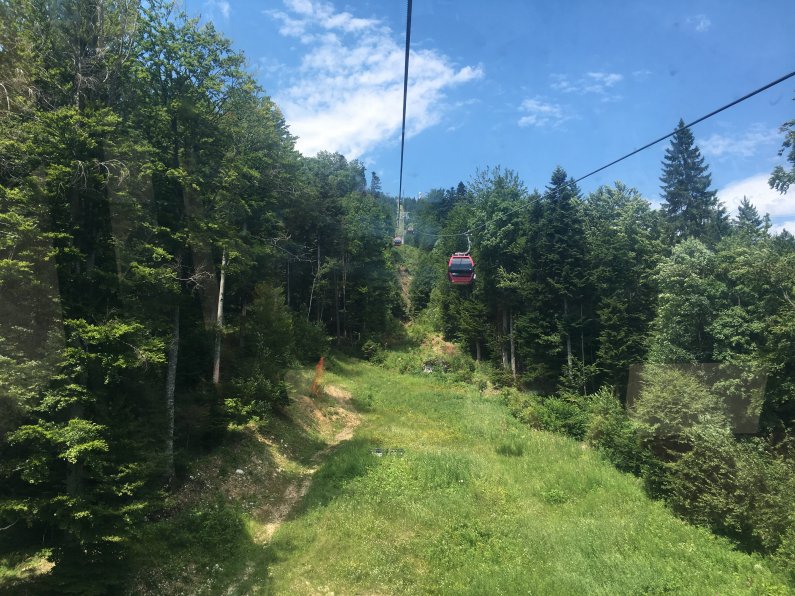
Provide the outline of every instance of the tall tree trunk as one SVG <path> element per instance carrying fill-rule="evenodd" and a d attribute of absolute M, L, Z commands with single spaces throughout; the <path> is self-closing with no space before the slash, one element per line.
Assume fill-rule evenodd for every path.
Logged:
<path fill-rule="evenodd" d="M 320 274 L 320 269 L 321 265 L 320 258 L 320 249 L 319 236 L 317 239 L 317 269 L 315 275 L 314 273 L 313 281 L 310 293 L 310 297 L 307 314 L 307 321 L 310 321 L 311 315 L 312 304 L 314 295 L 314 291 Z"/>
<path fill-rule="evenodd" d="M 242 350 L 245 346 L 245 333 L 246 321 L 247 307 L 247 303 L 244 298 L 241 302 L 241 316 L 239 334 L 239 348 Z"/>
<path fill-rule="evenodd" d="M 310 292 L 310 296 L 308 305 L 307 314 L 307 322 L 309 322 L 311 317 L 312 304 L 313 300 L 315 287 L 317 280 L 318 272 L 313 276 L 313 280 Z"/>
<path fill-rule="evenodd" d="M 563 300 L 564 314 L 564 318 L 563 323 L 564 327 L 564 331 L 566 335 L 567 354 L 568 374 L 570 381 L 573 376 L 573 359 L 572 352 L 571 339 L 568 327 L 568 310 L 567 301 L 565 296 Z"/>
<path fill-rule="evenodd" d="M 508 335 L 508 326 L 507 311 L 503 309 L 502 314 L 502 333 L 500 339 L 502 361 L 503 369 L 508 370 L 510 365 L 509 362 L 509 356 L 505 340 L 505 336 Z"/>
<path fill-rule="evenodd" d="M 343 253 L 342 260 L 342 311 L 346 316 L 347 312 L 346 292 L 347 278 L 347 266 L 346 253 Z M 346 338 L 348 335 L 347 322 L 347 316 L 343 326 L 343 333 Z"/>
<path fill-rule="evenodd" d="M 581 302 L 580 307 L 580 325 L 581 347 L 581 359 L 583 370 L 585 366 L 585 359 L 584 336 L 584 330 L 583 307 Z M 585 375 L 583 373 L 583 396 L 587 395 L 587 388 L 585 379 Z"/>
<path fill-rule="evenodd" d="M 476 362 L 480 363 L 481 359 L 481 344 L 479 339 L 476 339 L 475 345 L 476 349 Z"/>
<path fill-rule="evenodd" d="M 339 305 L 340 294 L 339 290 L 338 279 L 338 273 L 335 268 L 334 280 L 334 284 L 335 288 L 334 292 L 335 308 L 336 334 L 337 341 L 341 336 L 340 310 Z"/>
<path fill-rule="evenodd" d="M 222 254 L 222 258 L 219 287 L 216 319 L 215 342 L 213 365 L 213 382 L 217 387 L 220 383 L 220 367 L 223 327 L 225 280 L 227 264 L 228 264 L 228 254 L 225 248 Z"/>
<path fill-rule="evenodd" d="M 290 262 L 289 257 L 286 263 L 286 300 L 288 308 L 291 304 L 290 293 Z"/>
<path fill-rule="evenodd" d="M 167 477 L 169 481 L 173 478 L 174 472 L 174 415 L 175 411 L 174 402 L 180 335 L 180 306 L 177 304 L 174 309 L 172 327 L 172 334 L 168 350 L 168 358 L 166 388 L 167 430 L 166 443 L 166 455 Z"/>
<path fill-rule="evenodd" d="M 512 308 L 509 315 L 510 331 L 510 350 L 511 370 L 515 382 L 517 375 L 516 357 L 515 350 L 514 327 L 514 320 Z"/>

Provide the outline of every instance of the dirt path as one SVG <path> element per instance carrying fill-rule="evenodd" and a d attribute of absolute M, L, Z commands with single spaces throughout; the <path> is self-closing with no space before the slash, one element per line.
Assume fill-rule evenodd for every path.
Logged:
<path fill-rule="evenodd" d="M 294 508 L 307 493 L 311 485 L 313 475 L 325 459 L 339 444 L 352 438 L 355 428 L 360 424 L 360 417 L 356 412 L 351 403 L 351 394 L 345 390 L 332 385 L 326 385 L 323 389 L 324 394 L 337 402 L 339 408 L 338 412 L 344 420 L 344 427 L 337 432 L 326 447 L 316 453 L 312 458 L 312 465 L 299 477 L 287 484 L 279 500 L 279 505 L 270 510 L 263 521 L 264 529 L 257 538 L 263 543 L 269 543 L 274 534 L 283 523 Z M 323 412 L 312 403 L 316 418 L 327 423 L 327 419 Z"/>

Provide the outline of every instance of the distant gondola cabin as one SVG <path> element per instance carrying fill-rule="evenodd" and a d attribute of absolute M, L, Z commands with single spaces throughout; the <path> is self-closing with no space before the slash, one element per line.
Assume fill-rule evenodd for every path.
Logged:
<path fill-rule="evenodd" d="M 473 259 L 470 255 L 461 253 L 455 253 L 450 258 L 448 264 L 448 278 L 451 283 L 458 285 L 467 285 L 472 283 L 475 277 L 474 267 L 475 268 Z"/>
<path fill-rule="evenodd" d="M 393 239 L 393 245 L 396 246 L 401 246 L 403 242 L 403 238 L 398 236 Z"/>

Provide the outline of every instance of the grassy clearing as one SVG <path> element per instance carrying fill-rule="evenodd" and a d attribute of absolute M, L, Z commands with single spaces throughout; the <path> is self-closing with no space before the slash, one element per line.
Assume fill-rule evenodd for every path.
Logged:
<path fill-rule="evenodd" d="M 618 473 L 589 449 L 567 438 L 529 429 L 512 419 L 502 405 L 479 395 L 479 391 L 347 361 L 337 361 L 332 379 L 368 402 L 364 420 L 353 440 L 341 446 L 316 474 L 311 488 L 292 519 L 279 530 L 260 564 L 268 566 L 267 584 L 247 583 L 245 591 L 269 593 L 484 593 L 615 594 L 704 593 L 789 594 L 786 584 L 761 559 L 737 552 L 725 541 L 676 519 L 659 503 L 649 501 L 635 478 Z M 384 449 L 380 457 L 372 450 Z"/>
<path fill-rule="evenodd" d="M 309 401 L 300 387 L 310 382 L 306 372 L 287 416 L 259 428 L 243 427 L 221 453 L 196 465 L 192 480 L 175 495 L 173 514 L 146 527 L 132 559 L 136 572 L 129 591 L 138 594 L 413 594 L 417 593 L 472 594 L 787 594 L 790 589 L 763 559 L 734 551 L 728 542 L 676 519 L 662 504 L 648 500 L 636 478 L 620 473 L 581 443 L 553 434 L 533 430 L 514 419 L 496 396 L 483 396 L 479 388 L 432 374 L 407 375 L 353 360 L 332 359 L 325 380 L 329 395 Z M 351 439 L 330 450 L 337 438 L 350 435 L 350 422 L 339 398 L 341 386 L 348 389 L 362 422 Z M 281 512 L 283 522 L 273 535 L 269 522 Z"/>

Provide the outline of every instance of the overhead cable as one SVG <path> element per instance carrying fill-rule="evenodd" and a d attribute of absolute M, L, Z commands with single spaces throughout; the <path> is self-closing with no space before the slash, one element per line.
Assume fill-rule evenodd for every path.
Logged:
<path fill-rule="evenodd" d="M 499 215 L 500 218 L 516 212 L 563 189 L 567 186 L 573 186 L 582 181 L 663 141 L 671 137 L 678 132 L 679 127 L 671 132 L 652 141 L 586 174 L 558 185 L 548 190 L 542 195 L 523 203 L 516 208 Z M 767 84 L 752 91 L 737 99 L 714 110 L 684 125 L 683 129 L 688 129 L 781 83 L 795 76 L 795 70 Z M 451 234 L 435 234 L 419 231 L 415 229 L 415 233 L 436 237 L 454 237 L 465 236 L 468 232 Z M 480 224 L 470 227 L 469 232 L 485 227 L 490 222 L 486 221 Z"/>

